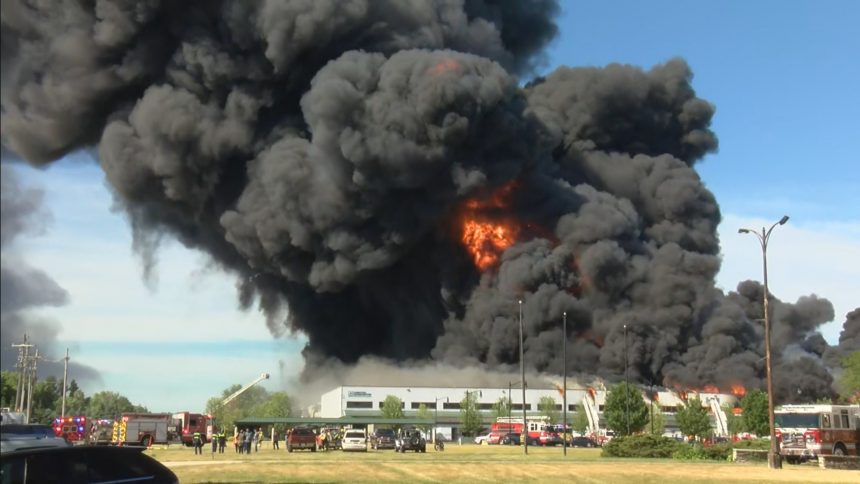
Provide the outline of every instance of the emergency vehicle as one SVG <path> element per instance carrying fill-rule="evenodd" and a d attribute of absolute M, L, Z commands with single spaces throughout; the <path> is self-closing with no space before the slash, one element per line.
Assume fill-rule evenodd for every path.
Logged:
<path fill-rule="evenodd" d="M 788 463 L 797 463 L 811 459 L 816 459 L 821 455 L 858 455 L 858 444 L 860 440 L 860 405 L 835 405 L 817 404 L 815 405 L 783 405 L 775 410 L 776 435 L 781 447 L 780 453 Z"/>
<path fill-rule="evenodd" d="M 65 417 L 56 417 L 53 423 L 53 431 L 56 436 L 62 438 L 71 443 L 85 443 L 89 432 L 88 422 L 86 416 L 67 416 Z"/>
<path fill-rule="evenodd" d="M 178 421 L 174 419 L 172 415 L 167 413 L 159 414 L 129 413 L 123 413 L 120 419 L 114 423 L 111 442 L 116 445 L 139 445 L 148 447 L 154 444 L 168 444 L 177 439 L 178 435 Z"/>
<path fill-rule="evenodd" d="M 561 445 L 562 440 L 547 416 L 527 416 L 526 420 L 527 432 L 527 437 L 529 445 Z M 523 422 L 522 418 L 510 417 L 499 417 L 496 422 L 491 424 L 491 431 L 488 440 L 488 444 L 498 444 L 505 434 L 512 432 L 522 435 L 523 431 Z"/>
<path fill-rule="evenodd" d="M 211 442 L 213 431 L 213 419 L 211 415 L 207 415 L 195 413 L 185 412 L 174 413 L 172 417 L 176 421 L 177 433 L 182 443 L 187 446 L 193 445 L 193 436 L 195 432 L 200 432 L 204 444 Z"/>

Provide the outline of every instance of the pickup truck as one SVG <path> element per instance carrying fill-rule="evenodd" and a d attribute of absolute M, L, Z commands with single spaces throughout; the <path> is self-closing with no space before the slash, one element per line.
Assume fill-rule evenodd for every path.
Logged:
<path fill-rule="evenodd" d="M 288 452 L 292 452 L 295 449 L 308 449 L 315 453 L 317 449 L 317 441 L 315 433 L 309 428 L 298 427 L 300 428 L 295 428 L 290 431 L 287 437 L 287 448 Z"/>

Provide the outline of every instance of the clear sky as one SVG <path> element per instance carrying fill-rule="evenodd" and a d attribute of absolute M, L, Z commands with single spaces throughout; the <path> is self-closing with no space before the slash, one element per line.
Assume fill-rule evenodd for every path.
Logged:
<path fill-rule="evenodd" d="M 614 62 L 649 67 L 677 56 L 686 59 L 695 74 L 693 85 L 699 95 L 717 106 L 712 128 L 720 139 L 720 152 L 708 156 L 696 167 L 720 204 L 724 220 L 720 228 L 724 264 L 717 283 L 728 291 L 743 279 L 761 279 L 761 252 L 754 238 L 737 234 L 738 227 L 762 228 L 788 213 L 791 222 L 776 229 L 769 250 L 770 291 L 783 300 L 792 300 L 813 293 L 833 301 L 837 318 L 821 330 L 828 342 L 836 342 L 846 313 L 860 306 L 860 174 L 856 144 L 860 138 L 860 67 L 855 23 L 860 16 L 860 2 L 766 1 L 564 1 L 560 36 L 548 51 L 545 73 L 562 64 L 573 66 L 601 66 Z M 70 293 L 70 304 L 38 312 L 61 323 L 60 347 L 70 346 L 73 360 L 100 369 L 103 384 L 84 387 L 88 394 L 105 389 L 115 390 L 155 411 L 203 410 L 206 399 L 232 384 L 251 382 L 260 372 L 271 372 L 274 378 L 264 385 L 272 390 L 285 388 L 301 368 L 302 335 L 272 338 L 259 312 L 238 312 L 233 279 L 207 266 L 207 259 L 171 240 L 164 240 L 154 281 L 143 281 L 140 261 L 132 254 L 130 230 L 122 214 L 114 211 L 100 168 L 81 152 L 42 170 L 15 166 L 25 185 L 44 188 L 45 204 L 53 219 L 46 233 L 23 240 L 18 247 L 32 266 L 43 269 Z"/>

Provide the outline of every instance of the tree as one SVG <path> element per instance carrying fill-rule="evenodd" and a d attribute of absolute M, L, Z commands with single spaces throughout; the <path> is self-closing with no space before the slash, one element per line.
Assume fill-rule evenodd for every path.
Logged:
<path fill-rule="evenodd" d="M 107 391 L 102 391 L 94 394 L 90 399 L 90 404 L 87 414 L 92 418 L 105 418 L 118 419 L 122 413 L 131 412 L 148 412 L 145 407 L 132 404 L 126 397 L 115 392 Z"/>
<path fill-rule="evenodd" d="M 497 402 L 493 404 L 492 413 L 494 420 L 498 420 L 500 418 L 506 418 L 510 416 L 512 407 L 510 398 L 504 396 L 499 398 Z"/>
<path fill-rule="evenodd" d="M 31 415 L 30 419 L 31 423 L 35 423 L 50 424 L 60 413 L 60 400 L 62 391 L 61 385 L 53 375 L 46 378 L 36 383 L 33 390 Z"/>
<path fill-rule="evenodd" d="M 393 395 L 387 395 L 382 406 L 381 413 L 382 417 L 388 419 L 401 419 L 405 417 L 403 409 L 403 403 L 401 399 Z"/>
<path fill-rule="evenodd" d="M 765 392 L 758 390 L 754 390 L 747 393 L 741 401 L 741 405 L 743 412 L 743 422 L 742 427 L 745 431 L 753 433 L 760 437 L 763 437 L 770 434 L 770 429 L 768 411 L 768 398 Z"/>
<path fill-rule="evenodd" d="M 722 409 L 726 417 L 728 431 L 730 435 L 734 435 L 744 431 L 743 420 L 741 416 L 735 414 L 735 409 L 732 404 L 728 403 L 723 405 Z"/>
<path fill-rule="evenodd" d="M 432 419 L 433 415 L 424 403 L 421 403 L 417 412 L 417 418 L 422 419 Z M 423 425 L 418 427 L 427 435 L 430 430 L 431 426 Z"/>
<path fill-rule="evenodd" d="M 694 438 L 694 440 L 698 440 L 713 433 L 710 416 L 708 411 L 702 404 L 699 397 L 689 398 L 689 399 L 677 409 L 675 418 L 679 428 L 683 434 Z"/>
<path fill-rule="evenodd" d="M 549 418 L 550 423 L 556 423 L 559 421 L 559 417 L 560 413 L 557 409 L 557 403 L 554 397 L 550 396 L 544 396 L 539 399 L 538 408 L 541 413 Z"/>
<path fill-rule="evenodd" d="M 632 386 L 628 386 L 624 383 L 618 383 L 608 392 L 604 407 L 604 415 L 607 423 L 607 427 L 620 436 L 641 432 L 648 422 L 649 411 L 639 390 Z M 628 411 L 629 413 L 629 428 L 628 425 Z"/>
<path fill-rule="evenodd" d="M 460 403 L 460 415 L 463 434 L 466 436 L 473 436 L 477 434 L 481 431 L 483 423 L 477 405 L 477 397 L 474 392 L 466 391 L 464 397 Z"/>
<path fill-rule="evenodd" d="M 0 406 L 10 408 L 14 407 L 17 390 L 18 373 L 10 371 L 2 371 L 0 374 Z"/>
<path fill-rule="evenodd" d="M 572 417 L 570 424 L 572 430 L 580 434 L 584 434 L 588 428 L 589 422 L 587 415 L 585 411 L 584 405 L 577 405 L 576 410 Z"/>
<path fill-rule="evenodd" d="M 259 415 L 258 413 L 269 399 L 270 395 L 264 388 L 257 386 L 250 388 L 227 404 L 221 404 L 225 399 L 243 387 L 239 384 L 235 384 L 223 390 L 220 397 L 213 397 L 208 400 L 206 406 L 207 413 L 211 414 L 215 419 L 216 425 L 223 428 L 230 428 L 234 426 L 236 421 L 249 417 Z"/>
<path fill-rule="evenodd" d="M 860 403 L 860 351 L 855 351 L 842 358 L 841 362 L 843 371 L 839 380 L 840 394 L 846 400 L 853 403 Z"/>

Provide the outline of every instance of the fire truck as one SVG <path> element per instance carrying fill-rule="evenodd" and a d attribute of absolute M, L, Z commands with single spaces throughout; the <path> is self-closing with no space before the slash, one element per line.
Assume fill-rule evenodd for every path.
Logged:
<path fill-rule="evenodd" d="M 67 416 L 65 417 L 56 417 L 53 423 L 53 430 L 56 436 L 64 439 L 73 444 L 86 442 L 89 431 L 87 416 Z"/>
<path fill-rule="evenodd" d="M 212 416 L 197 413 L 183 412 L 179 412 L 172 415 L 177 425 L 177 433 L 182 443 L 187 446 L 191 446 L 193 442 L 193 436 L 195 432 L 200 432 L 204 444 L 211 441 L 213 431 Z"/>
<path fill-rule="evenodd" d="M 545 416 L 527 416 L 527 442 L 531 445 L 561 445 L 562 440 L 551 423 L 549 417 Z M 523 422 L 522 418 L 508 417 L 499 417 L 496 422 L 491 424 L 490 435 L 488 439 L 488 443 L 493 444 L 498 444 L 505 434 L 512 432 L 522 435 L 523 431 Z"/>
<path fill-rule="evenodd" d="M 148 447 L 154 444 L 168 444 L 177 440 L 179 423 L 172 415 L 167 413 L 155 414 L 133 413 L 123 413 L 120 419 L 114 423 L 111 442 L 116 445 L 139 445 Z"/>
<path fill-rule="evenodd" d="M 858 443 L 860 443 L 860 405 L 834 405 L 818 404 L 816 405 L 785 405 L 775 409 L 776 435 L 781 447 L 781 454 L 788 463 L 797 463 L 816 458 L 821 455 L 858 455 Z"/>

